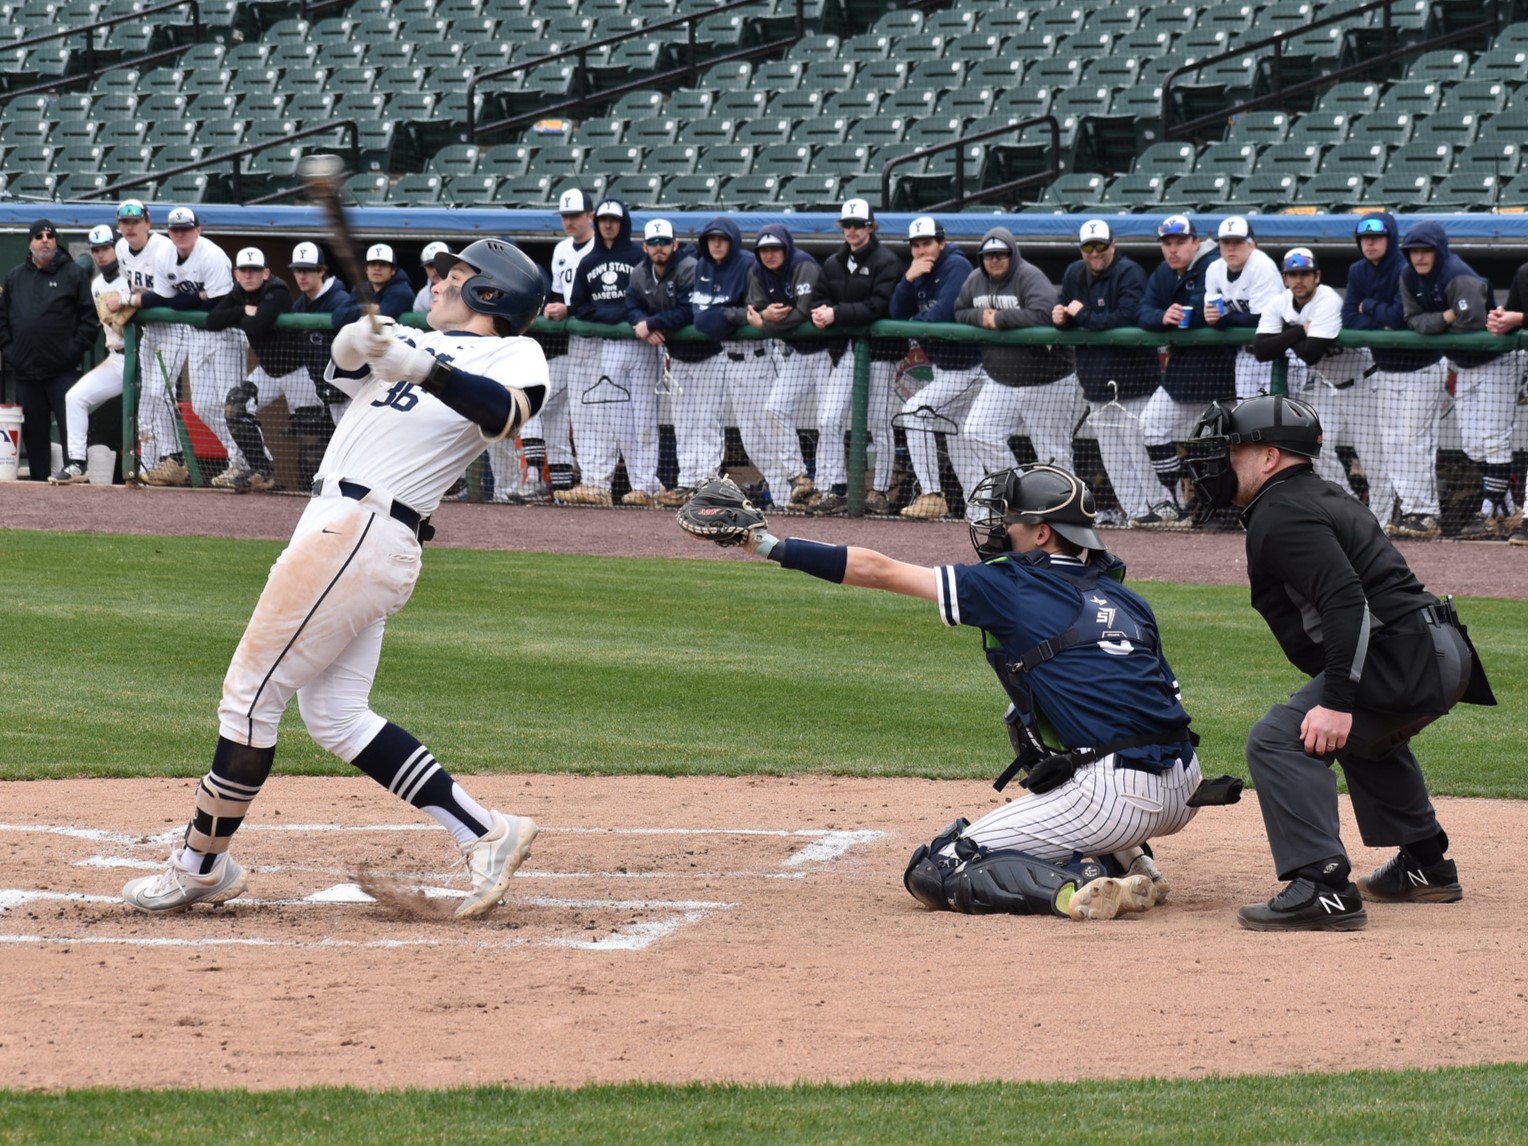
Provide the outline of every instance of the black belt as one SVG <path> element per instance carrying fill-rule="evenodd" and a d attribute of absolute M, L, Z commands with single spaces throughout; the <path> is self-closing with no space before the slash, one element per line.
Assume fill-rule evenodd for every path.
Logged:
<path fill-rule="evenodd" d="M 727 356 L 734 361 L 742 361 L 746 356 L 761 357 L 768 353 L 764 347 L 756 347 L 749 350 L 740 349 L 736 350 L 727 350 Z"/>
<path fill-rule="evenodd" d="M 1451 597 L 1435 605 L 1424 606 L 1419 612 L 1426 624 L 1436 626 L 1445 626 L 1458 627 L 1459 622 L 1458 614 Z"/>
<path fill-rule="evenodd" d="M 403 524 L 422 542 L 432 539 L 435 534 L 434 527 L 415 510 L 398 500 L 393 500 L 388 509 L 389 516 Z M 372 492 L 369 487 L 342 479 L 338 479 L 338 490 L 341 496 L 358 501 L 364 500 Z M 319 497 L 324 493 L 326 478 L 315 478 L 312 488 L 312 497 Z"/>

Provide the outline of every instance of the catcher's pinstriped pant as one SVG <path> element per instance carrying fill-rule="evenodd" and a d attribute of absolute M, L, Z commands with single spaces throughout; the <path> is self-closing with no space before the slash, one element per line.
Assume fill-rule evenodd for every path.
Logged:
<path fill-rule="evenodd" d="M 1037 386 L 1005 386 L 988 378 L 974 402 L 963 428 L 987 473 L 1012 467 L 1016 461 L 1007 439 L 1022 428 L 1029 438 L 1038 460 L 1070 470 L 1073 466 L 1072 433 L 1082 400 L 1080 383 L 1074 373 L 1053 382 Z"/>
<path fill-rule="evenodd" d="M 1113 754 L 1078 769 L 1071 779 L 1049 792 L 1025 795 L 1009 801 L 978 819 L 962 833 L 963 838 L 990 849 L 1018 849 L 1046 862 L 1064 865 L 1077 855 L 1098 856 L 1120 851 L 1181 830 L 1196 814 L 1187 802 L 1203 778 L 1197 756 L 1162 772 L 1115 768 Z"/>
<path fill-rule="evenodd" d="M 609 490 L 618 459 L 624 457 L 631 490 L 655 494 L 663 489 L 658 480 L 657 385 L 662 374 L 658 349 L 642 342 L 608 339 L 602 341 L 598 369 L 570 381 L 569 410 L 584 484 Z"/>
<path fill-rule="evenodd" d="M 964 368 L 949 369 L 930 364 L 934 379 L 905 401 L 894 421 L 904 429 L 910 461 L 922 492 L 929 495 L 941 492 L 936 435 L 945 434 L 946 449 L 965 496 L 969 495 L 984 475 L 981 457 L 962 427 L 987 377 L 979 364 Z"/>
<path fill-rule="evenodd" d="M 1087 421 L 1096 439 L 1105 471 L 1121 508 L 1131 519 L 1149 514 L 1153 502 L 1162 500 L 1161 488 L 1143 441 L 1142 415 L 1152 395 L 1142 395 L 1092 404 Z"/>
<path fill-rule="evenodd" d="M 669 363 L 673 387 L 669 400 L 676 442 L 677 486 L 692 489 L 720 471 L 725 447 L 725 432 L 723 416 L 726 401 L 725 354 L 717 354 L 697 362 L 685 362 L 671 358 Z M 664 354 L 663 348 L 653 348 L 658 355 Z"/>
<path fill-rule="evenodd" d="M 1512 431 L 1523 367 L 1524 352 L 1514 351 L 1477 367 L 1455 367 L 1454 409 L 1465 455 L 1477 463 L 1510 464 L 1512 460 Z"/>
<path fill-rule="evenodd" d="M 65 422 L 67 433 L 66 464 L 71 459 L 78 460 L 86 458 L 89 415 L 93 410 L 123 392 L 125 360 L 122 351 L 110 351 L 105 358 L 70 387 L 65 396 Z"/>
<path fill-rule="evenodd" d="M 1448 399 L 1445 387 L 1448 366 L 1441 361 L 1418 370 L 1402 372 L 1379 371 L 1372 376 L 1384 415 L 1382 432 L 1384 455 L 1389 467 L 1389 476 L 1400 502 L 1400 513 L 1436 516 L 1440 510 L 1436 476 L 1436 459 L 1441 411 Z"/>

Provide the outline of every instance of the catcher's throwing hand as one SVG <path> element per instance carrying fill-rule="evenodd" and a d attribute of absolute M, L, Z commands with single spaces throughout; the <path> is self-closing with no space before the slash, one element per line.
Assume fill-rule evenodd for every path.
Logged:
<path fill-rule="evenodd" d="M 728 477 L 710 478 L 698 487 L 694 495 L 677 510 L 676 519 L 681 528 L 692 535 L 703 538 L 723 547 L 747 546 L 751 548 L 767 526 L 766 516 L 749 502 L 741 488 Z"/>

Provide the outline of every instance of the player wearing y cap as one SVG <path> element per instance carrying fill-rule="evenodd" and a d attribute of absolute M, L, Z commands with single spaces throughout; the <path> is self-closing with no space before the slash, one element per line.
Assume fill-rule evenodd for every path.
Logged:
<path fill-rule="evenodd" d="M 310 500 L 288 546 L 276 562 L 224 679 L 219 736 L 210 769 L 198 787 L 192 818 L 164 873 L 129 881 L 122 894 L 130 905 L 152 913 L 225 902 L 243 892 L 247 873 L 228 851 L 233 836 L 271 771 L 280 717 L 293 695 L 315 741 L 450 830 L 464 856 L 472 886 L 455 913 L 463 919 L 493 910 L 539 830 L 529 818 L 503 815 L 479 805 L 410 733 L 372 711 L 369 700 L 387 618 L 407 604 L 420 570 L 420 542 L 434 535 L 427 518 L 488 440 L 508 438 L 538 409 L 547 389 L 545 358 L 535 341 L 519 337 L 539 312 L 545 292 L 540 270 L 512 244 L 491 238 L 438 258 L 442 276 L 425 332 L 401 329 L 390 319 L 364 318 L 342 329 L 334 343 L 330 379 L 355 398 L 329 444 Z"/>
<path fill-rule="evenodd" d="M 1206 300 L 1204 314 L 1206 324 L 1217 330 L 1256 329 L 1261 314 L 1275 303 L 1283 289 L 1279 268 L 1270 256 L 1258 249 L 1252 222 L 1243 216 L 1231 216 L 1221 221 L 1216 232 L 1220 257 L 1211 262 L 1205 276 Z M 1235 353 L 1236 394 L 1239 398 L 1269 392 L 1272 366 L 1255 358 L 1249 346 L 1240 346 Z"/>
<path fill-rule="evenodd" d="M 138 451 L 137 471 L 141 479 L 152 484 L 180 484 L 186 480 L 185 468 L 169 456 L 179 449 L 178 438 L 174 435 L 174 414 L 168 404 L 171 400 L 160 380 L 154 351 L 164 351 L 168 358 L 183 353 L 184 327 L 168 324 L 152 324 L 141 329 L 139 338 Z M 173 257 L 175 247 L 165 235 L 151 231 L 151 214 L 143 202 L 129 198 L 118 205 L 116 253 L 120 272 L 119 288 L 102 296 L 107 310 L 119 317 L 125 313 L 129 317 L 137 310 L 133 300 L 138 291 L 155 288 L 155 267 L 163 256 Z M 158 438 L 168 428 L 169 438 Z M 154 373 L 145 372 L 152 365 Z"/>
<path fill-rule="evenodd" d="M 111 225 L 103 224 L 92 229 L 88 236 L 91 258 L 99 271 L 90 284 L 98 316 L 101 320 L 107 349 L 105 358 L 70 387 L 65 396 L 65 420 L 67 435 L 64 466 L 49 477 L 50 484 L 83 484 L 89 482 L 86 461 L 89 414 L 110 399 L 121 395 L 124 383 L 124 338 L 116 314 L 106 301 L 109 296 L 118 296 L 124 284 L 115 247 L 117 239 Z"/>
<path fill-rule="evenodd" d="M 421 254 L 421 265 L 427 280 L 417 293 L 413 305 L 413 310 L 427 313 L 433 300 L 433 288 L 440 280 L 434 261 L 436 255 L 442 253 L 451 253 L 449 245 L 441 241 L 433 241 L 424 247 Z"/>

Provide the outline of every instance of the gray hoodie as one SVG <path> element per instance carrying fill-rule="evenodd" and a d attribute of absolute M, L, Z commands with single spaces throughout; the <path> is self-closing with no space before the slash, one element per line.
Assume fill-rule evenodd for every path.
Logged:
<path fill-rule="evenodd" d="M 955 305 L 955 321 L 980 327 L 985 310 L 995 310 L 994 324 L 998 331 L 1032 327 L 1049 327 L 1057 293 L 1055 287 L 1040 270 L 1023 260 L 1012 234 L 1004 227 L 994 227 L 984 234 L 979 250 L 995 239 L 1003 243 L 1013 255 L 1006 274 L 999 278 L 989 277 L 980 261 L 961 289 Z M 1018 387 L 1043 385 L 1058 380 L 1075 371 L 1074 354 L 1069 346 L 1021 346 L 982 344 L 982 362 L 986 373 L 999 384 Z"/>

